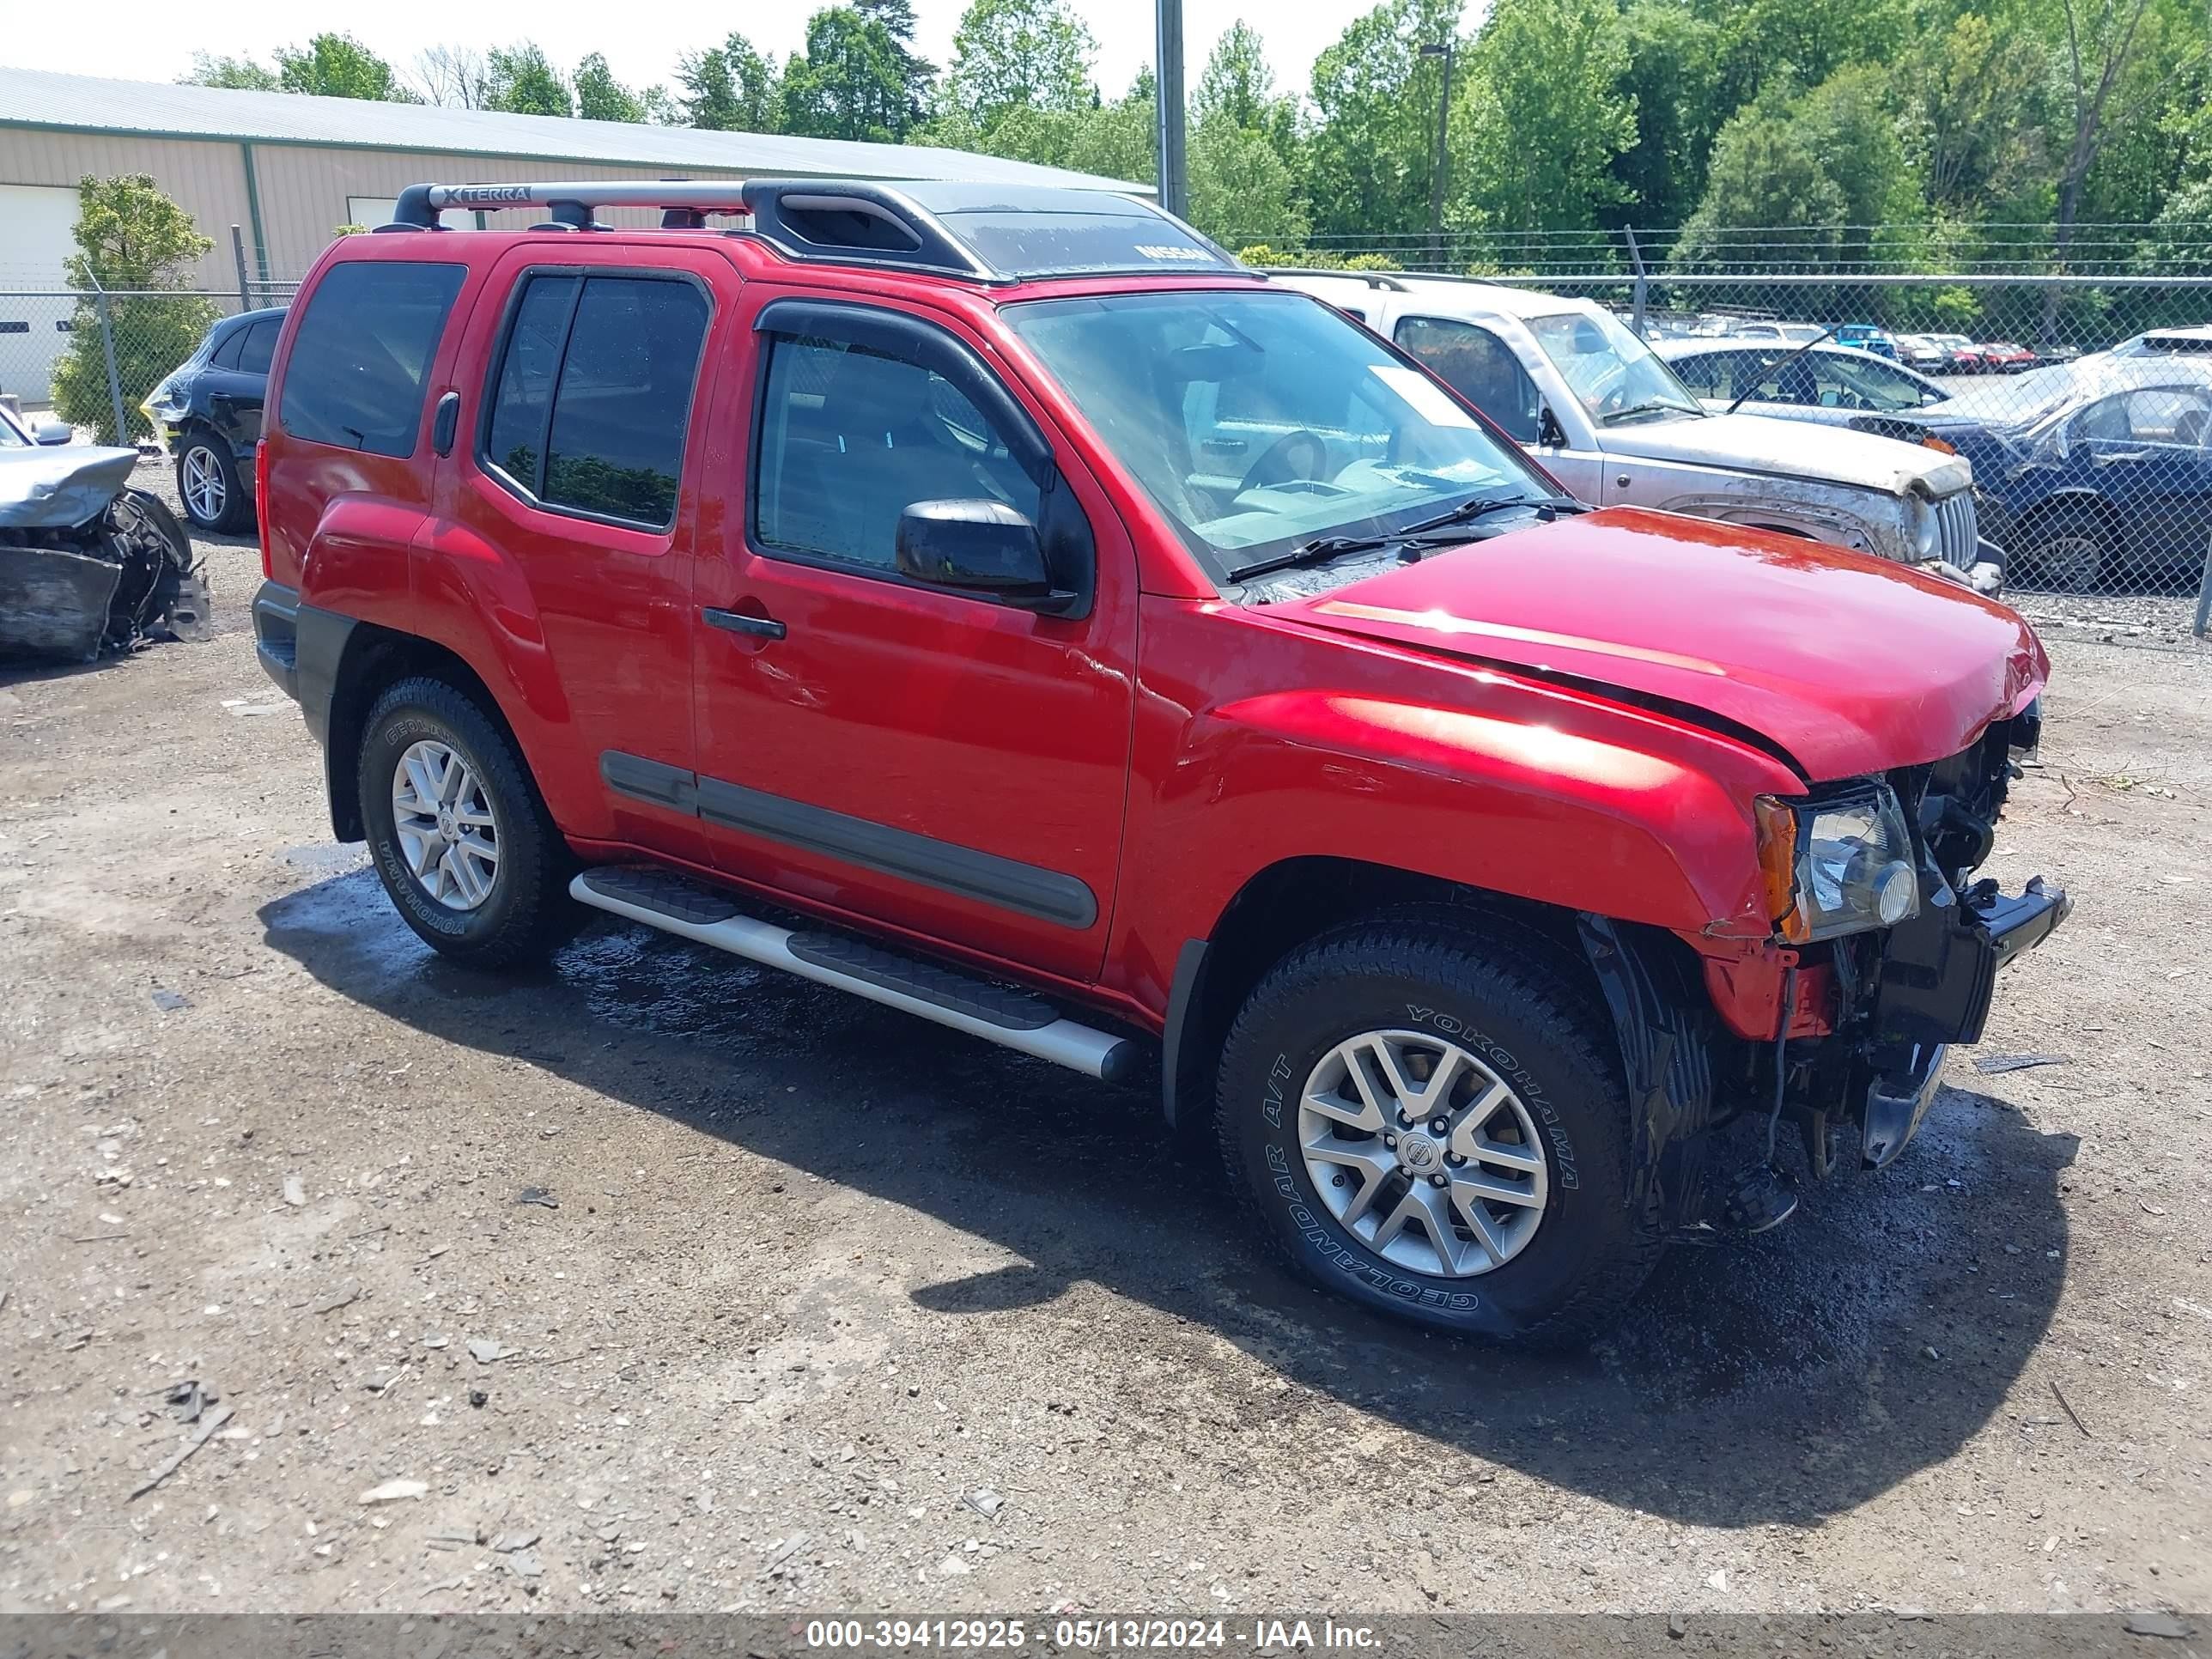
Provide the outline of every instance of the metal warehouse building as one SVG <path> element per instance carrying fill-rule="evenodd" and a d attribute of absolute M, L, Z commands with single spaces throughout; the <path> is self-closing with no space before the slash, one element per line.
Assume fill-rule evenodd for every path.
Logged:
<path fill-rule="evenodd" d="M 135 82 L 0 68 L 0 332 L 53 334 L 54 322 L 9 317 L 8 295 L 61 288 L 77 210 L 77 184 L 83 176 L 145 172 L 191 213 L 214 245 L 192 285 L 235 294 L 239 290 L 229 228 L 242 228 L 250 282 L 284 283 L 300 277 L 342 225 L 384 223 L 401 188 L 416 181 L 508 183 L 545 179 L 836 177 L 1060 185 L 1152 193 L 1148 188 L 991 157 L 938 149 L 664 127 Z M 448 223 L 483 224 L 488 216 L 452 213 Z M 489 223 L 521 224 L 520 215 L 493 215 Z M 40 341 L 48 359 L 64 342 Z"/>

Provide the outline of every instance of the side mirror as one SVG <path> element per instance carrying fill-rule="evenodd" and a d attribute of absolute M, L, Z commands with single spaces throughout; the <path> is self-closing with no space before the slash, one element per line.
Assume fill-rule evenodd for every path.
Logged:
<path fill-rule="evenodd" d="M 1563 428 L 1548 404 L 1542 404 L 1539 408 L 1537 420 L 1537 443 L 1541 447 L 1565 448 L 1567 438 Z"/>
<path fill-rule="evenodd" d="M 1077 596 L 1054 586 L 1036 526 L 1015 508 L 991 498 L 924 501 L 910 504 L 902 513 L 896 532 L 895 556 L 898 574 L 917 582 L 996 599 L 1021 608 L 1051 612 L 1066 608 Z"/>
<path fill-rule="evenodd" d="M 33 431 L 34 440 L 37 445 L 44 447 L 66 446 L 75 442 L 75 430 L 70 423 L 56 419 L 47 419 L 38 423 Z"/>

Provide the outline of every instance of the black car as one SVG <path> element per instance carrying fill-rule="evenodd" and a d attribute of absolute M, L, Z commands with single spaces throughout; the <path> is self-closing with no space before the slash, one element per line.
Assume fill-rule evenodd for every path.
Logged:
<path fill-rule="evenodd" d="M 252 523 L 252 459 L 259 437 L 269 368 L 284 313 L 280 307 L 246 312 L 217 321 L 190 358 L 156 386 L 143 405 L 163 434 L 176 461 L 179 494 L 185 514 L 196 528 L 216 532 L 240 532 Z"/>

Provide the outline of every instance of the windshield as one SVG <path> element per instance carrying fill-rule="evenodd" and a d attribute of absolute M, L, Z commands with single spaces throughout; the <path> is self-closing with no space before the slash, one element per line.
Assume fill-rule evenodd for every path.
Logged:
<path fill-rule="evenodd" d="M 0 449 L 32 447 L 27 438 L 14 423 L 6 412 L 0 410 Z"/>
<path fill-rule="evenodd" d="M 1608 313 L 1573 312 L 1526 319 L 1524 324 L 1583 406 L 1601 426 L 1670 417 L 1676 415 L 1701 416 L 1706 412 L 1662 360 L 1639 338 Z"/>
<path fill-rule="evenodd" d="M 1437 384 L 1332 307 L 1304 295 L 1280 291 L 1156 293 L 1018 303 L 1002 313 L 1218 580 L 1228 580 L 1321 538 L 1394 532 L 1479 495 L 1536 501 L 1553 498 L 1550 486 Z"/>

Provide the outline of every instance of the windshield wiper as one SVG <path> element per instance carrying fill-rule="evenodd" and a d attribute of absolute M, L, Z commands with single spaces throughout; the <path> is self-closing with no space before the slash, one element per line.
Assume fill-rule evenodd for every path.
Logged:
<path fill-rule="evenodd" d="M 1802 343 L 1790 352 L 1771 362 L 1762 362 L 1759 378 L 1733 400 L 1724 413 L 1732 414 L 1770 379 L 1778 377 L 1779 370 L 1802 356 L 1816 346 L 1834 336 L 1842 325 L 1831 325 L 1812 338 Z"/>
<path fill-rule="evenodd" d="M 1396 544 L 1428 533 L 1473 521 L 1493 513 L 1520 507 L 1554 514 L 1587 511 L 1583 504 L 1568 497 L 1546 496 L 1477 497 L 1441 514 L 1388 532 L 1361 536 L 1328 536 L 1310 540 L 1278 556 L 1231 571 L 1231 580 L 1240 581 L 1279 569 Z"/>
<path fill-rule="evenodd" d="M 1600 425 L 1609 428 L 1641 416 L 1665 413 L 1693 414 L 1703 415 L 1703 408 L 1691 409 L 1666 398 L 1653 398 L 1644 400 L 1613 411 L 1600 417 Z"/>

